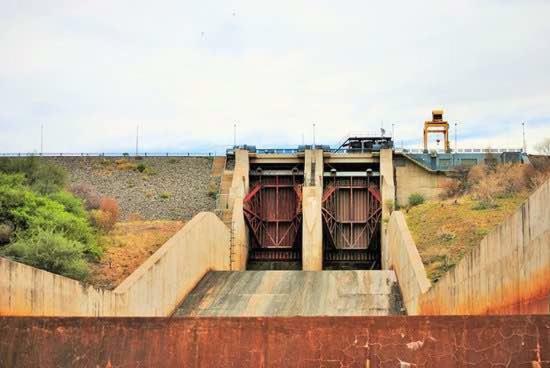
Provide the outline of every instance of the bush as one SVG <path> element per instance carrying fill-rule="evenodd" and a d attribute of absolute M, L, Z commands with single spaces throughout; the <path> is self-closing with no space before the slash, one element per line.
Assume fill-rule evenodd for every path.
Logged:
<path fill-rule="evenodd" d="M 87 217 L 72 213 L 66 210 L 65 205 L 50 198 L 34 192 L 27 186 L 21 185 L 0 185 L 0 222 L 4 223 L 7 222 L 11 223 L 15 226 L 16 232 L 21 233 L 28 231 L 46 230 L 50 230 L 57 233 L 63 233 L 67 239 L 82 243 L 85 247 L 85 252 L 90 259 L 98 259 L 101 254 L 101 250 L 96 243 L 96 237 L 90 225 Z M 0 174 L 0 183 L 13 182 L 17 182 L 17 177 L 6 178 L 4 174 Z"/>
<path fill-rule="evenodd" d="M 30 234 L 17 240 L 16 242 L 6 248 L 2 253 L 10 258 L 20 262 L 68 277 L 80 280 L 85 280 L 89 273 L 85 252 L 86 248 L 83 244 L 77 241 L 68 239 L 60 233 L 56 233 L 51 230 L 38 229 Z"/>
<path fill-rule="evenodd" d="M 49 198 L 63 205 L 66 211 L 75 215 L 79 217 L 85 218 L 87 215 L 83 202 L 81 199 L 66 191 L 61 191 L 49 195 Z"/>
<path fill-rule="evenodd" d="M 36 157 L 30 157 L 26 158 L 0 158 L 0 173 L 11 174 L 22 174 L 25 179 L 25 184 L 29 185 L 35 191 L 42 194 L 47 194 L 56 192 L 62 189 L 65 184 L 67 175 L 64 169 L 59 166 Z"/>
<path fill-rule="evenodd" d="M 0 245 L 3 245 L 8 243 L 11 241 L 14 234 L 14 230 L 15 230 L 13 225 L 7 222 L 5 223 L 0 223 Z"/>
<path fill-rule="evenodd" d="M 128 159 L 117 159 L 119 160 L 115 160 L 115 165 L 117 170 L 126 171 L 132 171 L 137 169 L 137 166 L 135 162 L 132 162 Z"/>
<path fill-rule="evenodd" d="M 492 169 L 474 166 L 468 175 L 469 179 L 470 192 L 473 198 L 484 203 L 481 207 L 489 208 L 494 207 L 495 199 L 511 196 L 528 190 L 534 188 L 534 183 L 533 179 L 536 177 L 534 168 L 530 165 L 505 163 L 497 165 Z"/>
<path fill-rule="evenodd" d="M 95 227 L 104 232 L 108 232 L 112 230 L 117 221 L 119 213 L 119 209 L 117 201 L 113 198 L 106 197 L 101 199 L 100 209 L 91 211 L 90 218 Z"/>
<path fill-rule="evenodd" d="M 408 200 L 411 207 L 418 205 L 423 204 L 425 200 L 423 195 L 422 195 L 418 193 L 414 193 L 409 196 Z"/>
<path fill-rule="evenodd" d="M 70 189 L 71 193 L 72 193 L 83 201 L 86 209 L 88 210 L 99 209 L 101 197 L 100 196 L 95 189 L 95 188 L 87 184 L 80 183 L 73 185 Z"/>
<path fill-rule="evenodd" d="M 483 199 L 476 203 L 476 205 L 472 208 L 475 210 L 484 210 L 497 208 L 498 206 L 494 200 L 490 199 Z"/>
<path fill-rule="evenodd" d="M 145 164 L 141 163 L 139 163 L 136 167 L 137 171 L 140 171 L 138 172 L 143 173 L 146 169 L 146 168 Z"/>
<path fill-rule="evenodd" d="M 463 187 L 458 179 L 450 179 L 448 180 L 447 180 L 442 183 L 442 187 L 443 191 L 441 197 L 443 198 L 447 198 L 454 197 L 460 195 L 463 191 Z"/>
<path fill-rule="evenodd" d="M 101 199 L 100 204 L 100 210 L 105 212 L 109 214 L 112 219 L 116 222 L 118 218 L 119 214 L 119 206 L 117 200 L 114 198 L 109 197 L 105 197 Z"/>
<path fill-rule="evenodd" d="M 90 213 L 90 220 L 94 227 L 103 232 L 106 233 L 110 232 L 113 228 L 116 223 L 112 221 L 112 217 L 107 213 L 103 211 L 99 210 L 91 210 Z"/>
<path fill-rule="evenodd" d="M 471 187 L 476 185 L 477 184 L 486 177 L 488 172 L 488 168 L 484 165 L 476 165 L 471 167 L 467 175 L 468 186 Z"/>

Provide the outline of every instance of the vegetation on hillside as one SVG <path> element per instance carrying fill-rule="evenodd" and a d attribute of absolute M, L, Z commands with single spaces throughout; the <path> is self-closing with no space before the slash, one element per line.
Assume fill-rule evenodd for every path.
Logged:
<path fill-rule="evenodd" d="M 117 223 L 109 233 L 103 234 L 99 237 L 99 242 L 104 250 L 104 254 L 100 261 L 91 265 L 91 273 L 88 281 L 95 286 L 109 289 L 113 289 L 117 286 L 136 269 L 182 227 L 184 223 L 180 221 L 161 220 L 151 221 L 138 220 Z"/>
<path fill-rule="evenodd" d="M 456 264 L 496 226 L 504 221 L 528 196 L 530 192 L 549 177 L 548 173 L 535 170 L 531 165 L 509 164 L 473 166 L 470 170 L 459 170 L 458 179 L 449 183 L 441 200 L 429 201 L 407 209 L 407 222 L 431 281 L 436 282 L 448 270 Z"/>
<path fill-rule="evenodd" d="M 99 226 L 93 227 L 92 218 L 87 208 L 89 204 L 84 198 L 79 198 L 78 193 L 72 193 L 66 190 L 66 173 L 62 168 L 36 157 L 30 157 L 23 159 L 0 159 L 0 255 L 36 267 L 80 280 L 85 280 L 89 274 L 89 263 L 98 261 L 103 253 L 97 241 L 98 231 L 108 231 L 116 221 L 117 205 L 111 201 L 102 209 L 101 204 L 107 199 L 102 199 L 98 210 L 108 218 L 108 225 L 104 227 Z"/>

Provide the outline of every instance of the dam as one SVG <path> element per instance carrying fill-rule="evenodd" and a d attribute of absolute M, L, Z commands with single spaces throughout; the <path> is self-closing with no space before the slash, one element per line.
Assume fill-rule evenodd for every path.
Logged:
<path fill-rule="evenodd" d="M 530 164 L 530 157 L 520 149 L 488 149 L 452 150 L 447 141 L 443 150 L 409 150 L 396 148 L 390 136 L 353 133 L 337 146 L 303 145 L 293 148 L 260 148 L 250 145 L 231 146 L 219 160 L 219 189 L 213 210 L 198 213 L 113 290 L 101 289 L 0 256 L 0 338 L 0 366 L 212 366 L 243 367 L 275 366 L 296 367 L 340 366 L 349 367 L 458 367 L 478 365 L 543 367 L 550 364 L 550 191 L 550 181 L 545 181 L 507 218 L 484 236 L 482 241 L 435 283 L 429 279 L 405 218 L 409 199 L 415 193 L 427 201 L 437 199 L 460 170 L 482 164 Z M 430 123 L 443 124 L 442 114 L 435 110 Z"/>

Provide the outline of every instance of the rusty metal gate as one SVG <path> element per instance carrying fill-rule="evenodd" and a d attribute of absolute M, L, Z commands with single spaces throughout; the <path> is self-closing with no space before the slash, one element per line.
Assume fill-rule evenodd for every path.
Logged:
<path fill-rule="evenodd" d="M 379 188 L 369 177 L 337 176 L 325 180 L 325 188 L 322 200 L 322 212 L 325 231 L 325 261 L 357 261 L 375 263 L 379 261 L 373 252 L 378 243 L 378 237 L 381 218 L 381 198 Z"/>
<path fill-rule="evenodd" d="M 303 176 L 295 175 L 280 175 L 271 173 L 271 175 L 259 175 L 251 178 L 251 188 L 243 203 L 245 219 L 250 231 L 251 244 L 249 254 L 249 261 L 293 261 L 301 259 L 301 250 L 302 192 L 302 186 Z"/>

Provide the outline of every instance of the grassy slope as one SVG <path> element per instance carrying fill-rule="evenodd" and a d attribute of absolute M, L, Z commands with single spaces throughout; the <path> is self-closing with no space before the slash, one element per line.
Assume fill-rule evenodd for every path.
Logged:
<path fill-rule="evenodd" d="M 89 282 L 95 286 L 109 289 L 113 289 L 117 286 L 136 269 L 171 237 L 184 226 L 183 221 L 155 220 L 157 221 L 143 221 L 121 222 L 116 224 L 114 229 L 109 233 L 101 237 L 100 242 L 101 246 L 105 249 L 103 257 L 99 263 L 89 265 L 92 271 Z"/>
<path fill-rule="evenodd" d="M 450 268 L 457 264 L 461 258 L 480 242 L 487 233 L 516 210 L 519 205 L 527 198 L 527 194 L 518 194 L 512 197 L 497 199 L 498 208 L 479 210 L 474 209 L 477 203 L 468 196 L 461 197 L 456 200 L 436 201 L 430 201 L 410 209 L 406 215 L 408 225 L 427 271 L 429 277 L 432 282 L 436 281 Z"/>

